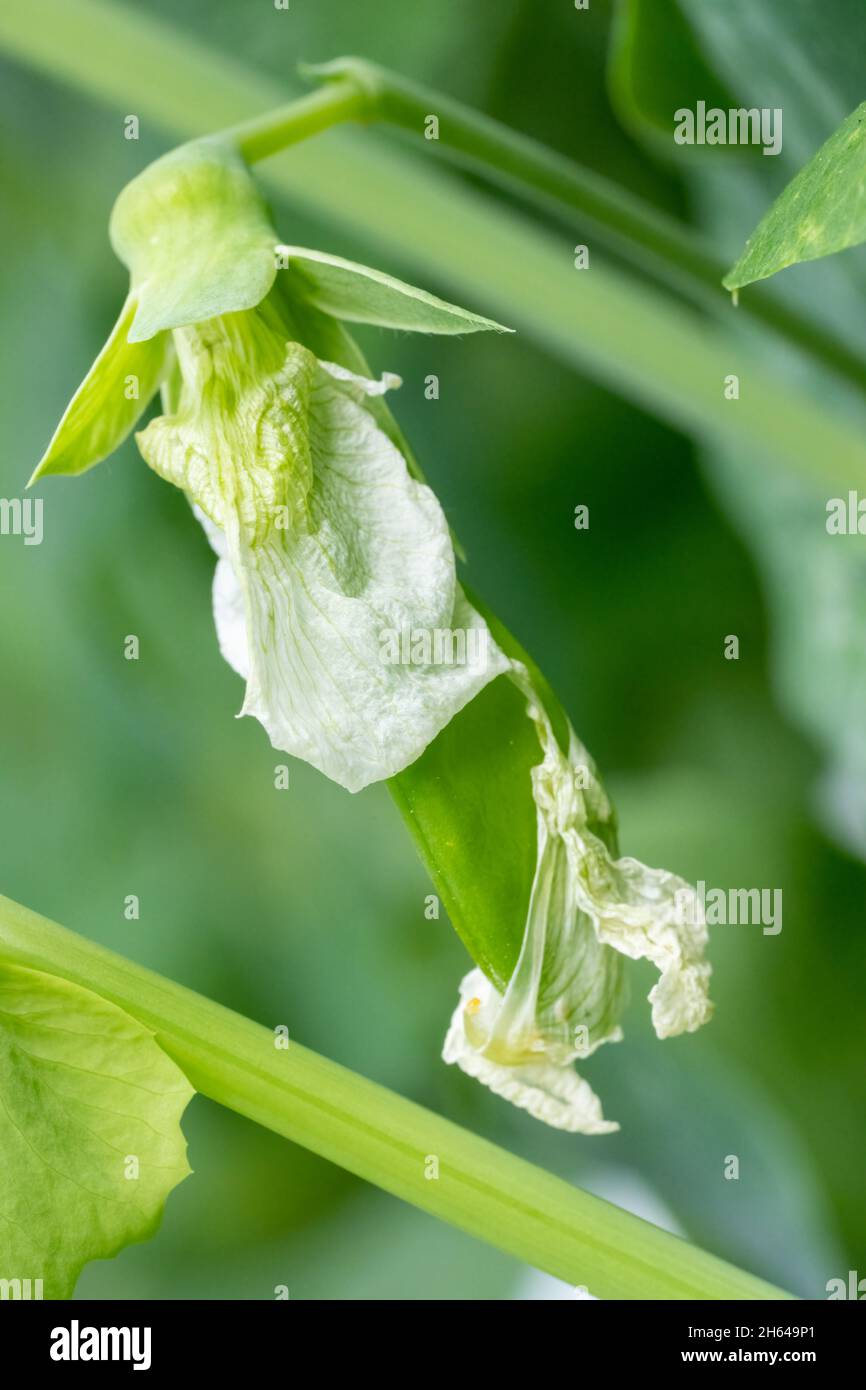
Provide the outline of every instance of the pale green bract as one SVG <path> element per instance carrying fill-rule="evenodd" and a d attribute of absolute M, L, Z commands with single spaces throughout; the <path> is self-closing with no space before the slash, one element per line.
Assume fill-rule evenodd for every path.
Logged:
<path fill-rule="evenodd" d="M 60 1299 L 70 1297 L 82 1266 L 90 1260 L 111 1258 L 128 1243 L 148 1239 L 158 1227 L 168 1193 L 190 1172 L 180 1121 L 193 1090 L 175 1063 L 162 1051 L 151 1032 L 120 1009 L 86 989 L 42 972 L 4 964 L 0 968 L 0 1213 L 3 1296 Z"/>
<path fill-rule="evenodd" d="M 513 662 L 512 675 L 527 700 L 527 714 L 535 724 L 544 759 L 533 771 L 533 795 L 537 812 L 537 862 L 520 957 L 503 996 L 477 968 L 463 980 L 442 1055 L 510 1101 L 555 1128 L 598 1135 L 619 1127 L 604 1119 L 599 1099 L 570 1063 L 623 1036 L 617 1022 L 625 1002 L 621 958 L 648 958 L 662 973 L 649 995 L 654 1028 L 660 1039 L 697 1030 L 712 1014 L 707 992 L 711 966 L 703 959 L 708 934 L 693 890 L 675 874 L 646 867 L 633 858 L 613 858 L 612 812 L 589 755 L 570 727 L 568 752 L 561 750 L 547 714 L 522 664 Z"/>
<path fill-rule="evenodd" d="M 377 383 L 318 358 L 304 345 L 302 321 L 311 308 L 338 318 L 424 332 L 460 333 L 501 327 L 384 274 L 325 253 L 282 247 L 242 160 L 229 148 L 207 140 L 173 152 L 146 170 L 121 193 L 111 219 L 112 243 L 131 272 L 130 294 L 112 337 L 68 409 L 35 475 L 81 473 L 117 447 L 161 384 L 166 412 L 137 437 L 141 452 L 154 471 L 186 492 L 220 556 L 214 587 L 215 616 L 222 653 L 248 681 L 242 712 L 259 718 L 276 747 L 302 758 L 353 792 L 410 765 L 457 712 L 508 664 L 458 586 L 453 547 L 442 510 L 430 489 L 410 475 L 404 454 L 378 424 L 372 400 L 399 380 L 391 375 Z"/>

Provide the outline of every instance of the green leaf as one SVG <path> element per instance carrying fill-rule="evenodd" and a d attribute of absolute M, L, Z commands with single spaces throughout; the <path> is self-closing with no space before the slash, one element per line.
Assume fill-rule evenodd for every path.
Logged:
<path fill-rule="evenodd" d="M 171 345 L 165 335 L 144 343 L 129 343 L 128 335 L 136 310 L 136 299 L 129 295 L 108 340 L 68 406 L 46 451 L 31 478 L 31 483 L 48 474 L 78 475 L 105 459 L 124 441 L 155 393 L 167 368 Z"/>
<path fill-rule="evenodd" d="M 866 241 L 866 101 L 849 116 L 779 196 L 748 241 L 743 254 L 723 282 L 732 291 L 768 277 L 793 264 L 818 259 Z"/>
<path fill-rule="evenodd" d="M 44 1298 L 69 1298 L 84 1263 L 113 1256 L 129 1243 L 149 1238 L 157 1228 L 168 1193 L 190 1172 L 180 1120 L 193 1091 L 183 1074 L 158 1045 L 152 1033 L 120 1009 L 86 989 L 42 972 L 5 964 L 0 967 L 0 1215 L 0 1279 L 41 1280 Z"/>
<path fill-rule="evenodd" d="M 451 335 L 486 330 L 505 332 L 513 331 L 500 324 L 449 303 L 380 271 L 326 253 L 293 246 L 281 246 L 280 251 L 288 256 L 288 270 L 300 283 L 300 292 L 317 308 L 340 319 L 400 330 Z"/>

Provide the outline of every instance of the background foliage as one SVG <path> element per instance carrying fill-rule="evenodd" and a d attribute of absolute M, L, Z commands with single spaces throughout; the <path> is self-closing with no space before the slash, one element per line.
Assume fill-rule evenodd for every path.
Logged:
<path fill-rule="evenodd" d="M 350 797 L 303 765 L 293 765 L 289 792 L 273 789 L 274 753 L 253 721 L 232 723 L 242 692 L 215 649 L 209 599 L 212 557 L 182 498 L 151 475 L 131 446 L 75 485 L 45 487 L 45 543 L 0 542 L 2 681 L 0 688 L 0 858 L 4 893 L 267 1023 L 285 1022 L 307 1044 L 795 1291 L 820 1298 L 827 1279 L 864 1265 L 863 911 L 866 878 L 855 826 L 843 850 L 832 784 L 821 809 L 814 790 L 830 752 L 842 764 L 860 741 L 863 630 L 855 600 L 865 542 L 850 536 L 845 561 L 809 539 L 824 522 L 820 487 L 805 502 L 780 473 L 761 489 L 762 459 L 712 459 L 689 439 L 521 340 L 420 340 L 376 333 L 363 336 L 373 364 L 405 378 L 394 408 L 470 557 L 472 583 L 530 649 L 558 690 L 618 802 L 623 850 L 714 885 L 783 888 L 784 929 L 774 938 L 750 926 L 717 928 L 712 947 L 718 1016 L 702 1036 L 656 1043 L 638 996 L 622 1044 L 602 1051 L 586 1071 L 623 1133 L 589 1141 L 547 1132 L 438 1060 L 466 957 L 447 923 L 424 919 L 425 878 L 384 788 Z M 565 0 L 466 0 L 438 6 L 295 0 L 287 13 L 239 0 L 148 0 L 141 8 L 281 81 L 297 64 L 356 51 L 455 94 L 697 224 L 732 261 L 772 196 L 864 94 L 857 67 L 866 20 L 848 0 L 832 0 L 816 35 L 813 5 L 686 2 L 687 38 L 677 60 L 685 105 L 702 96 L 707 64 L 741 103 L 785 107 L 785 155 L 696 163 L 662 142 L 641 93 L 660 90 L 665 51 L 637 50 L 641 84 L 606 83 L 613 7 L 601 0 L 580 14 Z M 84 1273 L 77 1292 L 89 1297 L 268 1297 L 282 1283 L 298 1298 L 515 1298 L 550 1292 L 541 1277 L 198 1098 L 185 1120 L 195 1178 L 173 1194 L 158 1237 Z M 122 116 L 5 63 L 0 84 L 2 219 L 2 494 L 18 496 L 60 413 L 112 323 L 126 286 L 106 241 L 107 216 L 118 188 L 166 145 L 145 123 L 139 143 L 122 139 Z M 787 292 L 818 318 L 829 315 L 863 351 L 862 252 L 786 273 Z M 277 204 L 285 239 L 411 272 L 348 232 Z M 585 233 L 554 223 L 566 259 Z M 776 367 L 799 386 L 803 365 L 782 352 Z M 845 642 L 814 645 L 831 621 L 844 624 Z M 740 635 L 740 662 L 722 659 L 725 634 Z M 123 637 L 140 636 L 141 661 L 123 661 Z M 140 894 L 141 921 L 124 920 L 123 898 Z M 576 504 L 590 505 L 590 531 L 573 530 Z M 441 400 L 424 400 L 427 374 L 440 376 Z M 729 1154 L 740 1156 L 740 1181 L 723 1180 Z"/>

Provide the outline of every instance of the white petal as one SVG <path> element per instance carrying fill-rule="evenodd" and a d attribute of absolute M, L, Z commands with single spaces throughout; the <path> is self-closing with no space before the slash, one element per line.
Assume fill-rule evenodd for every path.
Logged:
<path fill-rule="evenodd" d="M 512 1065 L 499 1064 L 480 1053 L 466 1035 L 466 1024 L 473 1014 L 476 1001 L 482 1010 L 496 991 L 480 969 L 475 969 L 464 978 L 460 988 L 461 1000 L 453 1015 L 443 1048 L 443 1059 L 448 1063 L 455 1063 L 498 1095 L 552 1127 L 574 1133 L 597 1134 L 615 1132 L 620 1126 L 604 1119 L 601 1104 L 589 1085 L 573 1069 L 548 1062 L 541 1056 L 538 1061 Z"/>
<path fill-rule="evenodd" d="M 545 758 L 533 774 L 533 791 L 539 813 L 539 843 L 543 847 L 544 833 L 560 841 L 564 849 L 564 897 L 592 922 L 598 941 L 627 957 L 650 959 L 662 974 L 649 996 L 654 1026 L 659 1038 L 697 1029 L 713 1012 L 707 993 L 711 968 L 703 958 L 708 933 L 693 890 L 682 878 L 665 870 L 650 868 L 630 857 L 614 858 L 600 833 L 610 816 L 610 807 L 587 752 L 571 729 L 568 755 L 560 749 L 549 720 L 524 669 L 515 664 L 513 677 L 527 696 L 529 711 L 535 722 Z M 579 779 L 574 775 L 579 768 L 590 776 Z M 558 942 L 554 948 L 560 954 L 566 942 Z M 687 898 L 693 911 L 682 911 Z"/>
<path fill-rule="evenodd" d="M 260 719 L 275 746 L 309 762 L 351 791 L 393 775 L 412 763 L 458 711 L 509 664 L 456 583 L 453 552 L 445 518 L 431 490 L 409 478 L 404 458 L 355 397 L 360 378 L 338 383 L 321 370 L 312 394 L 310 443 L 313 468 L 309 528 L 273 534 L 255 547 L 223 538 L 228 552 L 218 565 L 214 588 L 214 609 L 221 652 L 249 680 L 243 712 Z M 454 656 L 464 647 L 465 661 L 411 661 L 413 634 L 422 648 L 427 638 L 435 659 L 436 634 L 457 633 Z M 388 660 L 395 640 L 400 650 L 396 661 Z M 448 656 L 447 637 L 439 643 Z"/>

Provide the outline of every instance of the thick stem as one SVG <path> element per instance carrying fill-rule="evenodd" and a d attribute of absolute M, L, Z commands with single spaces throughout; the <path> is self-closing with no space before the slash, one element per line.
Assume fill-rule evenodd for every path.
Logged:
<path fill-rule="evenodd" d="M 0 896 L 0 959 L 56 975 L 93 991 L 147 1025 L 201 1093 L 317 1153 L 387 1191 L 508 1252 L 520 1260 L 574 1284 L 584 1284 L 599 1297 L 630 1299 L 777 1299 L 791 1296 L 559 1179 L 292 1041 L 287 1049 L 277 1049 L 272 1031 L 52 923 Z"/>

